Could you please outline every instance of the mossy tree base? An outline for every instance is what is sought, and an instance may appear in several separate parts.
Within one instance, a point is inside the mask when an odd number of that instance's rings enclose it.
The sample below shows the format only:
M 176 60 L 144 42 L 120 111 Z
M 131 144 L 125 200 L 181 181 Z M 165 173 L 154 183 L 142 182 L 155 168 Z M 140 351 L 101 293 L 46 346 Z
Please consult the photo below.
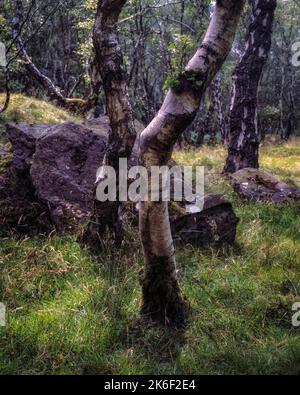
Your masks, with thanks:
M 181 328 L 186 326 L 189 314 L 189 306 L 182 296 L 174 267 L 173 265 L 167 257 L 153 257 L 147 266 L 145 272 L 141 277 L 141 281 L 143 296 L 143 302 L 141 312 L 143 318 L 156 324 L 170 327 Z

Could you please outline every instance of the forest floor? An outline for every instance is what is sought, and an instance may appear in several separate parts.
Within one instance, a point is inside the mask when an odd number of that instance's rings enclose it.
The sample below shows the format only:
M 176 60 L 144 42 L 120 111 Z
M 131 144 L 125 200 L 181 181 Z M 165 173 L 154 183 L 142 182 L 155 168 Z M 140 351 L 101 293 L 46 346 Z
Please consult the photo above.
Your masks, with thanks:
M 0 374 L 256 374 L 300 374 L 300 353 L 299 330 L 292 326 L 292 304 L 300 300 L 300 224 L 299 207 L 249 203 L 242 203 L 221 174 L 226 152 L 222 147 L 205 147 L 201 149 L 174 153 L 175 159 L 182 164 L 205 165 L 207 180 L 206 192 L 222 192 L 232 202 L 240 221 L 235 246 L 201 249 L 186 247 L 176 251 L 182 289 L 194 311 L 189 325 L 184 333 L 170 333 L 161 329 L 144 327 L 139 321 L 141 293 L 138 277 L 144 263 L 136 230 L 128 229 L 123 247 L 119 250 L 109 247 L 97 257 L 79 246 L 75 236 L 61 237 L 8 238 L 0 239 L 0 300 L 6 304 L 8 311 L 7 327 L 0 328 Z M 287 144 L 280 145 L 268 144 L 261 149 L 261 165 L 292 185 L 300 186 L 300 140 L 295 139 Z M 15 101 L 5 121 L 13 119 L 10 112 L 17 114 L 17 121 L 36 122 L 59 122 L 70 118 L 67 114 L 44 103 L 32 99 L 33 113 L 20 95 L 21 110 Z

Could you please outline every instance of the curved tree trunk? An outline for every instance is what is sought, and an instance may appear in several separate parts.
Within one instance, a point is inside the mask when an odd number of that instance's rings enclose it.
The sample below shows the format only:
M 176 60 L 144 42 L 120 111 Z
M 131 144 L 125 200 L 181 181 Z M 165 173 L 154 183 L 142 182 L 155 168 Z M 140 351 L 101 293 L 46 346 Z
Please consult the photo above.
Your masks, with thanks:
M 235 71 L 233 79 L 233 88 L 232 103 L 230 115 L 229 146 L 228 156 L 224 170 L 225 173 L 233 173 L 245 167 L 259 168 L 259 146 L 260 140 L 257 119 L 257 109 L 258 89 L 263 69 L 268 57 L 271 45 L 272 29 L 277 0 L 249 0 L 251 8 L 251 22 L 246 37 L 246 49 Z
M 106 104 L 110 122 L 111 130 L 106 155 L 106 165 L 114 166 L 118 166 L 120 157 L 128 157 L 131 153 L 136 138 L 136 134 L 134 126 L 132 110 L 128 95 L 127 80 L 126 72 L 123 61 L 123 54 L 119 42 L 117 24 L 119 16 L 127 0 L 99 0 L 94 30 L 94 46 L 96 54 L 95 57 L 101 77 L 106 99 Z
M 176 88 L 169 91 L 159 112 L 150 124 L 141 135 L 140 156 L 141 164 L 145 166 L 150 174 L 151 167 L 166 165 L 172 154 L 173 148 L 178 138 L 193 120 L 199 107 L 202 95 L 213 79 L 225 60 L 231 48 L 244 2 L 239 0 L 217 0 L 215 9 L 206 35 L 202 43 L 182 74 L 178 78 Z M 159 323 L 179 326 L 185 323 L 186 315 L 186 304 L 182 297 L 177 276 L 174 247 L 170 227 L 167 202 L 154 202 L 148 201 L 140 204 L 140 232 L 145 258 L 145 271 L 142 277 L 143 299 L 142 314 L 147 318 Z M 149 189 L 151 194 L 151 181 L 149 181 Z
M 136 136 L 131 105 L 129 101 L 126 72 L 124 67 L 122 51 L 119 42 L 117 26 L 118 18 L 127 0 L 99 0 L 95 22 L 94 31 L 94 37 L 95 59 L 101 78 L 106 100 L 106 106 L 110 121 L 110 125 L 111 129 L 109 135 L 106 153 L 103 165 L 112 166 L 117 172 L 119 165 L 119 158 L 128 158 L 132 151 L 135 142 Z M 95 201 L 94 213 L 85 238 L 96 247 L 102 243 L 102 239 L 107 231 L 110 230 L 116 242 L 120 242 L 122 237 L 121 226 L 119 219 L 119 208 L 120 204 L 118 202 L 106 203 Z M 98 182 L 103 182 L 101 178 Z

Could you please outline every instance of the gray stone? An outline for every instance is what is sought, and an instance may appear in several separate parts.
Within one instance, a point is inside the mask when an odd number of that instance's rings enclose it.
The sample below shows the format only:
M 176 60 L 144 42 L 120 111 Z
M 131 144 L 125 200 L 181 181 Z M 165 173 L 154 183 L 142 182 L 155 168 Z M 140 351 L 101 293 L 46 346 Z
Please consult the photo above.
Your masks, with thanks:
M 35 151 L 36 142 L 39 137 L 48 129 L 49 129 L 49 125 L 45 125 L 41 124 L 37 125 L 30 125 L 22 123 L 10 123 L 6 125 L 6 132 L 9 139 L 13 147 L 13 160 L 12 164 L 11 169 L 19 175 L 26 173 L 29 169 L 31 165 L 32 157 Z
M 241 199 L 246 200 L 252 200 L 258 202 L 268 202 L 276 204 L 293 203 L 300 201 L 300 190 L 290 186 L 283 182 L 273 175 L 263 170 L 250 168 L 245 168 L 235 173 L 231 176 L 234 189 Z
M 212 244 L 218 244 L 216 245 L 227 243 L 231 244 L 235 241 L 237 225 L 239 221 L 238 217 L 236 216 L 231 203 L 225 200 L 222 195 L 214 194 L 205 195 L 204 202 L 204 206 L 202 211 L 198 213 L 179 216 L 178 218 L 172 221 L 171 226 L 174 239 L 177 243 L 189 244 L 200 247 Z

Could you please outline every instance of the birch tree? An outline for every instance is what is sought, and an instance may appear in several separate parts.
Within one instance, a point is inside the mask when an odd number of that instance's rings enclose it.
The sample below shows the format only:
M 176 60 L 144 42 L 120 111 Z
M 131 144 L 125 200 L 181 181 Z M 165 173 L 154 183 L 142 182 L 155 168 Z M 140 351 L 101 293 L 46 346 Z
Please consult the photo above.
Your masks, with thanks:
M 233 82 L 232 103 L 230 113 L 229 142 L 228 155 L 224 171 L 226 173 L 233 173 L 243 168 L 251 167 L 252 168 L 259 168 L 259 147 L 260 139 L 257 118 L 258 90 L 264 66 L 266 64 L 270 50 L 271 44 L 272 29 L 277 0 L 249 0 L 251 11 L 251 21 L 246 36 L 246 44 L 244 53 L 234 73 Z
M 122 50 L 119 41 L 117 23 L 121 12 L 127 0 L 99 0 L 96 14 L 93 39 L 94 41 L 95 59 L 101 78 L 106 100 L 106 106 L 110 122 L 110 131 L 103 165 L 110 166 L 116 169 L 118 178 L 119 158 L 129 158 L 134 145 L 136 137 L 132 110 L 128 95 L 127 79 Z M 120 242 L 122 237 L 122 228 L 119 219 L 119 210 L 120 204 L 117 202 L 103 203 L 95 200 L 94 214 L 85 237 L 92 238 L 96 245 L 101 242 L 107 230 L 111 231 L 115 241 Z M 97 182 L 102 182 L 101 177 Z
M 221 67 L 231 49 L 240 16 L 244 5 L 244 1 L 236 0 L 217 0 L 207 32 L 201 44 L 183 72 L 179 74 L 168 93 L 160 110 L 153 120 L 141 135 L 140 150 L 140 161 L 147 169 L 150 175 L 151 166 L 161 166 L 166 165 L 171 157 L 174 146 L 178 138 L 195 117 L 200 104 L 201 97 Z M 174 245 L 171 234 L 167 202 L 153 202 L 149 201 L 140 203 L 140 232 L 145 259 L 145 270 L 141 279 L 143 294 L 142 314 L 148 319 L 160 323 L 169 325 L 180 326 L 185 323 L 187 315 L 187 306 L 181 293 L 177 274 Z M 149 196 L 151 192 L 151 178 L 149 184 Z

